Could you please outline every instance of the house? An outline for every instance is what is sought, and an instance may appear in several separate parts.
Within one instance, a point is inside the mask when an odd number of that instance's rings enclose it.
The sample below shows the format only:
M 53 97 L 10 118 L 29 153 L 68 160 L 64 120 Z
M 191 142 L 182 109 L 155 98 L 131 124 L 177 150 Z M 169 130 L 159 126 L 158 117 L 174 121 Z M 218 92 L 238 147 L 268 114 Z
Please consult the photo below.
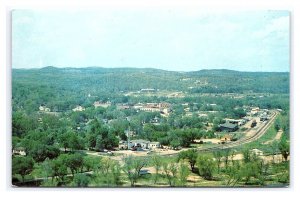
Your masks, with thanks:
M 143 104 L 139 103 L 137 105 L 136 103 L 133 107 L 134 109 L 141 110 L 139 109 L 143 108 Z
M 39 111 L 44 112 L 50 112 L 51 111 L 50 108 L 45 107 L 47 106 L 42 105 L 39 107 Z
M 18 148 L 13 149 L 13 155 L 17 155 L 26 156 L 25 148 L 21 147 L 16 147 Z
M 261 116 L 260 117 L 260 121 L 265 121 L 269 119 L 268 116 L 264 115 L 263 115 Z
M 75 112 L 76 111 L 85 111 L 85 108 L 79 105 L 77 106 L 73 109 L 71 110 Z
M 128 105 L 121 104 L 117 104 L 116 107 L 118 110 L 125 110 L 130 109 L 130 106 Z
M 95 101 L 97 102 L 93 102 L 95 103 L 93 104 L 95 108 L 100 107 L 106 108 L 110 106 L 111 106 L 111 102 L 105 102 Z
M 156 90 L 152 88 L 144 88 L 146 89 L 141 89 L 140 92 L 149 92 L 147 93 L 151 92 L 155 92 Z
M 119 142 L 118 148 L 121 150 L 127 150 L 128 149 L 128 145 L 127 141 L 122 140 L 120 141 Z
M 139 109 L 143 111 L 155 112 L 159 112 L 160 111 L 159 104 L 155 103 L 149 103 L 145 104 L 142 108 Z
M 254 107 L 256 108 L 252 108 L 250 113 L 252 114 L 250 115 L 254 115 L 258 114 L 259 110 L 260 110 L 259 107 Z
M 241 126 L 245 124 L 247 122 L 243 119 L 233 119 L 225 118 L 224 120 L 227 122 L 234 124 L 238 124 L 236 125 Z
M 129 147 L 127 148 L 139 147 L 143 149 L 148 149 L 149 147 L 150 141 L 139 139 L 137 140 L 131 140 L 128 144 Z
M 149 145 L 149 149 L 156 149 L 161 147 L 160 143 L 158 142 L 150 142 Z
M 150 123 L 157 124 L 158 124 L 160 123 L 160 119 L 159 118 L 155 116 L 154 118 L 150 120 Z
M 257 155 L 258 156 L 262 156 L 263 155 L 263 151 L 262 151 L 258 149 L 254 149 L 250 150 L 251 153 Z
M 219 127 L 220 130 L 223 131 L 233 132 L 237 130 L 238 129 L 238 125 L 237 124 L 233 124 L 228 122 L 223 123 L 225 124 L 220 124 Z
M 139 105 L 139 109 L 143 111 L 152 112 L 161 112 L 165 114 L 167 114 L 171 111 L 170 106 L 170 104 L 168 103 L 148 103 L 144 105 L 143 104 L 141 108 Z

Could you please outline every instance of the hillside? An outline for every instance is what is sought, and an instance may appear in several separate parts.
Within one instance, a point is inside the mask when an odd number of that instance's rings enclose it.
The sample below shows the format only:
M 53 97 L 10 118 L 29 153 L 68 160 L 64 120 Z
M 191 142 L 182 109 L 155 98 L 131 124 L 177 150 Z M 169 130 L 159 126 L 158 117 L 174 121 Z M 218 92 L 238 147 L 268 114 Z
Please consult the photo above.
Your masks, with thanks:
M 13 79 L 13 84 L 32 85 L 44 85 L 76 90 L 87 90 L 92 91 L 95 89 L 112 92 L 121 91 L 136 91 L 145 88 L 153 88 L 163 90 L 174 90 L 187 91 L 188 89 L 192 92 L 218 93 L 235 92 L 241 93 L 244 92 L 285 93 L 289 93 L 289 73 L 259 72 L 241 72 L 229 70 L 204 70 L 189 72 L 182 72 L 166 71 L 157 69 L 147 68 L 142 69 L 136 68 L 99 68 L 95 67 L 83 68 L 64 68 L 46 67 L 41 69 L 13 69 L 12 73 Z

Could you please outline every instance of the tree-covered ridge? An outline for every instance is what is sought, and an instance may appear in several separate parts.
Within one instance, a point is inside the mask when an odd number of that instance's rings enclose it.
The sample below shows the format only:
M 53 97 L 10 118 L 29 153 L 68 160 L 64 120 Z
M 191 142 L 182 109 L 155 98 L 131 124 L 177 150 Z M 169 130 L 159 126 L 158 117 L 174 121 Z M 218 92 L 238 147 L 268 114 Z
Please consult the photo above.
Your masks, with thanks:
M 241 72 L 229 70 L 204 70 L 189 72 L 183 72 L 167 71 L 149 68 L 98 68 L 94 67 L 84 68 L 64 68 L 46 67 L 41 69 L 13 69 L 12 73 L 13 79 L 13 84 L 36 84 L 52 86 L 53 85 L 62 88 L 71 88 L 78 91 L 86 89 L 92 90 L 96 88 L 105 91 L 136 91 L 145 88 L 152 88 L 162 90 L 177 90 L 203 93 L 207 92 L 212 93 L 241 93 L 249 91 L 257 93 L 289 93 L 289 73 L 261 72 Z

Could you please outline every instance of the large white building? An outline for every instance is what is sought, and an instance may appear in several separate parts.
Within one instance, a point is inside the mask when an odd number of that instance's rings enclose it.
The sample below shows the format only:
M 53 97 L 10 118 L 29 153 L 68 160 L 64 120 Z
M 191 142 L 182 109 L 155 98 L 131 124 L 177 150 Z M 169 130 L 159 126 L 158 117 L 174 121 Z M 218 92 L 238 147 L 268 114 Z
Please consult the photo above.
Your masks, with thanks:
M 77 106 L 73 109 L 71 110 L 75 112 L 78 111 L 85 111 L 85 108 L 81 106 Z

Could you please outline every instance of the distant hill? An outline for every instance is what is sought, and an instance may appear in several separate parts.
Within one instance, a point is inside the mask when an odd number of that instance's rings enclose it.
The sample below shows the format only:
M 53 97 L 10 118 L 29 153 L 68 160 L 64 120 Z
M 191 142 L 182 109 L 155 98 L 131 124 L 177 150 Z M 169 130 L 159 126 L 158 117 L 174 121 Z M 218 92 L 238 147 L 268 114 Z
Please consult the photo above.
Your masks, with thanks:
M 136 91 L 145 88 L 153 88 L 163 90 L 169 90 L 184 91 L 192 93 L 231 93 L 254 92 L 277 93 L 289 93 L 289 73 L 265 72 L 243 72 L 223 69 L 207 70 L 203 70 L 188 72 L 167 71 L 153 68 L 106 68 L 98 67 L 76 68 L 58 68 L 49 66 L 41 69 L 13 69 L 12 73 L 13 79 L 13 84 L 25 85 L 29 84 L 33 86 L 38 85 L 44 85 L 71 90 L 84 91 L 93 91 L 98 90 L 110 92 L 129 91 Z

